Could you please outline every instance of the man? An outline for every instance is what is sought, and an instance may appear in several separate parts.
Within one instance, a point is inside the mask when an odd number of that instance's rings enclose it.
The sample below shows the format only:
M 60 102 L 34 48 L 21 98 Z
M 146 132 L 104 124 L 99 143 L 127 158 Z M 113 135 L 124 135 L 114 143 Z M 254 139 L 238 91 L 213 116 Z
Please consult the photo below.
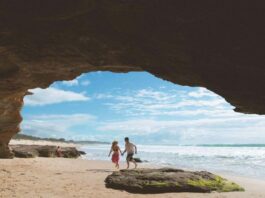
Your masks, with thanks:
M 128 137 L 126 137 L 125 140 L 125 149 L 123 153 L 122 152 L 122 156 L 126 151 L 127 153 L 127 158 L 126 156 L 127 165 L 127 169 L 129 169 L 130 162 L 134 163 L 135 167 L 136 168 L 137 168 L 137 164 L 134 159 L 133 156 L 135 154 L 137 154 L 137 148 L 134 144 L 130 142 Z

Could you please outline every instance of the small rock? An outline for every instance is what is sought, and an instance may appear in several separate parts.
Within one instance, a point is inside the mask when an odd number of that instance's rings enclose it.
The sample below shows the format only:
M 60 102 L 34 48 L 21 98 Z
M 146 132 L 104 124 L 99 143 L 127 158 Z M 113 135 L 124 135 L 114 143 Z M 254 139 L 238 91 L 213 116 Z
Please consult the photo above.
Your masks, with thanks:
M 134 158 L 134 160 L 138 163 L 142 163 L 147 162 L 149 161 L 143 160 L 142 160 L 139 158 Z
M 87 153 L 83 151 L 78 151 L 80 155 L 85 155 Z

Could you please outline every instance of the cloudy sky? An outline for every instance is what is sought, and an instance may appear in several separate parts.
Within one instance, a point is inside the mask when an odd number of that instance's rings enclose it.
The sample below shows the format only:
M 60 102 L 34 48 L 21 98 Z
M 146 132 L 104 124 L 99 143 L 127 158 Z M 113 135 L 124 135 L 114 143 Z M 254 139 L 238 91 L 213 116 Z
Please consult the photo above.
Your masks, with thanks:
M 128 136 L 136 142 L 140 144 L 229 144 L 237 143 L 239 144 L 254 143 L 265 143 L 265 116 L 250 115 L 246 115 L 233 112 L 233 107 L 224 100 L 223 98 L 204 88 L 196 87 L 179 86 L 157 78 L 146 72 L 133 72 L 126 74 L 116 74 L 109 72 L 95 72 L 84 74 L 73 80 L 56 82 L 46 89 L 37 88 L 30 91 L 35 94 L 25 97 L 24 101 L 25 103 L 22 113 L 24 119 L 21 125 L 22 133 L 44 137 L 50 137 L 71 139 L 78 140 L 89 140 L 112 141 L 113 139 L 122 140 L 124 136 Z

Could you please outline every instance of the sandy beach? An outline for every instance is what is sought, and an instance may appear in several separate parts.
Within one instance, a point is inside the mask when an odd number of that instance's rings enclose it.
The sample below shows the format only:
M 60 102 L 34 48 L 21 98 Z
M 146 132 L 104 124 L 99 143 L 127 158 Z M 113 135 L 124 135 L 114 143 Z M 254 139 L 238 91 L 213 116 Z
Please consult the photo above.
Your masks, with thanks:
M 7 198 L 11 197 L 44 198 L 62 197 L 99 198 L 108 198 L 112 197 L 129 198 L 141 198 L 145 197 L 160 198 L 173 198 L 173 197 L 188 198 L 261 198 L 265 197 L 265 182 L 257 180 L 237 177 L 230 177 L 225 174 L 226 178 L 233 180 L 245 188 L 246 192 L 220 193 L 211 193 L 207 194 L 199 193 L 174 193 L 150 195 L 132 194 L 122 191 L 109 189 L 105 188 L 104 181 L 107 175 L 111 174 L 114 169 L 113 166 L 110 162 L 102 161 L 92 161 L 80 159 L 48 158 L 40 158 L 22 159 L 17 158 L 13 159 L 0 159 L 0 180 L 1 184 L 0 189 L 0 197 Z M 120 166 L 125 167 L 124 162 Z M 140 165 L 142 168 L 144 165 Z

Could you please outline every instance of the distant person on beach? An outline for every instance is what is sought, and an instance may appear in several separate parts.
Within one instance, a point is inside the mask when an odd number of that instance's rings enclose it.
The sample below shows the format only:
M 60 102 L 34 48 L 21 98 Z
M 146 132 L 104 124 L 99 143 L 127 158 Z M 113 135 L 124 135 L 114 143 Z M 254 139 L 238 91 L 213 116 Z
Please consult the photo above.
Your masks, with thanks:
M 122 154 L 122 153 L 119 146 L 118 147 L 118 143 L 117 141 L 113 141 L 112 144 L 110 151 L 108 156 L 110 157 L 110 156 L 113 151 L 112 157 L 112 161 L 115 165 L 116 168 L 119 169 L 119 162 L 120 154 Z
M 56 150 L 56 153 L 57 157 L 62 157 L 62 152 L 60 146 L 58 146 Z
M 127 165 L 127 169 L 129 169 L 130 162 L 134 163 L 135 167 L 136 168 L 137 168 L 137 164 L 133 157 L 134 154 L 137 154 L 137 148 L 134 144 L 130 142 L 128 137 L 127 137 L 123 140 L 125 140 L 125 149 L 123 153 L 122 154 L 123 156 L 126 151 L 127 153 L 127 158 L 126 156 Z

